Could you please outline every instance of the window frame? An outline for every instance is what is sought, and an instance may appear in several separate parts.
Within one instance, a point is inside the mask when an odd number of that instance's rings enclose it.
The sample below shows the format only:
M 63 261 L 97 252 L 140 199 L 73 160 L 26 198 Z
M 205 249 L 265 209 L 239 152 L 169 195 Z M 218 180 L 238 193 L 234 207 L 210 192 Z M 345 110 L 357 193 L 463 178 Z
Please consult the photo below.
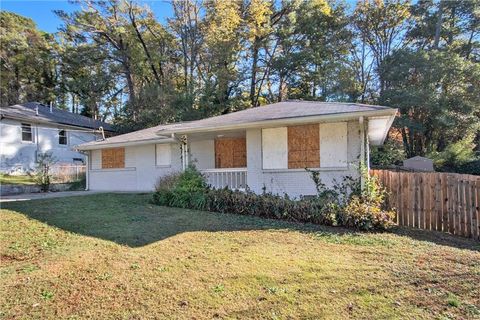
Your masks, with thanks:
M 68 146 L 68 135 L 67 130 L 63 129 L 59 129 L 58 134 L 58 144 L 61 146 Z M 61 141 L 62 137 L 65 141 L 65 143 L 61 143 Z M 62 131 L 65 134 L 61 135 Z
M 172 163 L 172 159 L 171 144 L 155 144 L 155 166 L 158 167 L 171 167 Z M 159 163 L 159 161 L 161 158 L 159 156 L 160 149 L 164 149 L 166 150 L 166 154 L 168 159 L 168 163 Z
M 101 149 L 101 169 L 124 169 L 126 168 L 125 157 L 125 147 L 119 147 L 115 148 L 109 148 Z M 122 165 L 118 166 L 114 165 L 119 163 Z M 104 160 L 108 160 L 109 161 L 104 161 Z
M 33 137 L 34 139 L 33 132 L 33 128 L 32 124 L 28 123 L 21 123 L 21 139 L 22 143 L 32 143 L 34 142 Z M 30 135 L 30 139 L 29 140 L 25 140 L 24 137 L 25 134 L 29 134 Z M 26 132 L 25 128 L 29 130 L 29 132 Z

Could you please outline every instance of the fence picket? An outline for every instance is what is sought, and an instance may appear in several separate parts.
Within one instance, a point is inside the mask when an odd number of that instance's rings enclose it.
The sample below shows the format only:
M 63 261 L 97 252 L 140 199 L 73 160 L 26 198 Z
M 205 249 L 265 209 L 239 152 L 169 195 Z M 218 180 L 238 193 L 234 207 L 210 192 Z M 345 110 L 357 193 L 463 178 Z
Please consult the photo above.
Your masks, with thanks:
M 445 173 L 426 173 L 404 172 L 394 172 L 386 170 L 372 170 L 371 174 L 376 176 L 388 192 L 388 205 L 397 210 L 397 224 L 428 230 L 437 230 L 480 240 L 480 176 Z

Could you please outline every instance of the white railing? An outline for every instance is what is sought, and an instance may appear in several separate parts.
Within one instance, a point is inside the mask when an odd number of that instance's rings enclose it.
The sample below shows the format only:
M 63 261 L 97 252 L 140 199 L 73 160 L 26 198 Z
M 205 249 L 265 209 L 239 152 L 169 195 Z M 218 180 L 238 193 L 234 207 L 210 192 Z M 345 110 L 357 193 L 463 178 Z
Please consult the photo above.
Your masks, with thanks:
M 233 190 L 245 190 L 247 183 L 247 168 L 224 168 L 220 169 L 205 169 L 201 171 L 205 178 L 207 182 L 210 186 L 218 189 L 227 187 Z

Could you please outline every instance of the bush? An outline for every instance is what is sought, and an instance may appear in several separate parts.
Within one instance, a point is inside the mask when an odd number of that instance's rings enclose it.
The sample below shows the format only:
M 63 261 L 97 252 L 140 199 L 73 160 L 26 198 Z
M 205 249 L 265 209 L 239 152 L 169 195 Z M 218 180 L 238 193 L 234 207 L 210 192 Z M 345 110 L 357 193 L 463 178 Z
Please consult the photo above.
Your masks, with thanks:
M 43 154 L 39 154 L 37 159 L 36 164 L 34 179 L 35 183 L 40 187 L 42 192 L 47 192 L 49 191 L 52 178 L 52 174 L 50 169 L 58 160 L 50 153 L 45 153 Z
M 204 178 L 201 174 L 195 167 L 191 166 L 180 174 L 173 174 L 160 178 L 156 185 L 156 191 L 153 198 L 154 203 L 161 205 L 175 207 L 198 209 L 203 209 L 206 200 L 205 197 L 205 193 L 207 189 L 207 185 Z
M 347 177 L 341 184 L 335 183 L 334 187 L 329 190 L 321 181 L 318 172 L 311 171 L 312 177 L 316 184 L 318 195 L 310 198 L 290 199 L 287 195 L 283 196 L 265 192 L 259 195 L 247 190 L 243 192 L 226 189 L 212 189 L 208 187 L 202 175 L 193 166 L 181 174 L 168 176 L 159 180 L 153 199 L 154 203 L 166 206 L 195 209 L 216 212 L 256 216 L 266 218 L 312 223 L 331 226 L 345 226 L 361 230 L 386 229 L 393 225 L 394 213 L 384 209 L 385 195 L 375 178 L 368 178 L 363 192 L 360 192 L 358 181 Z

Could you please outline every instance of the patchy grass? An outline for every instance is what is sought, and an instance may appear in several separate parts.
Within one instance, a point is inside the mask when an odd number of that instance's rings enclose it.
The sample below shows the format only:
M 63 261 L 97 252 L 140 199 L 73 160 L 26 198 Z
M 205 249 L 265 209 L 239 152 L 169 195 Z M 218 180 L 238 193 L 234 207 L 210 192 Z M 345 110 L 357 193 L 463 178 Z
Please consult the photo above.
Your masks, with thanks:
M 436 318 L 451 319 L 480 318 L 480 243 L 433 233 L 400 229 L 392 233 L 354 233 L 345 230 L 241 216 L 159 207 L 149 204 L 150 195 L 100 194 L 89 196 L 7 203 L 0 214 L 0 318 L 99 318 L 103 319 L 144 318 L 255 318 L 259 319 L 314 318 L 354 318 L 358 319 L 389 318 Z
M 34 177 L 27 175 L 14 175 L 0 174 L 0 184 L 10 184 L 31 185 L 35 184 L 34 179 Z

